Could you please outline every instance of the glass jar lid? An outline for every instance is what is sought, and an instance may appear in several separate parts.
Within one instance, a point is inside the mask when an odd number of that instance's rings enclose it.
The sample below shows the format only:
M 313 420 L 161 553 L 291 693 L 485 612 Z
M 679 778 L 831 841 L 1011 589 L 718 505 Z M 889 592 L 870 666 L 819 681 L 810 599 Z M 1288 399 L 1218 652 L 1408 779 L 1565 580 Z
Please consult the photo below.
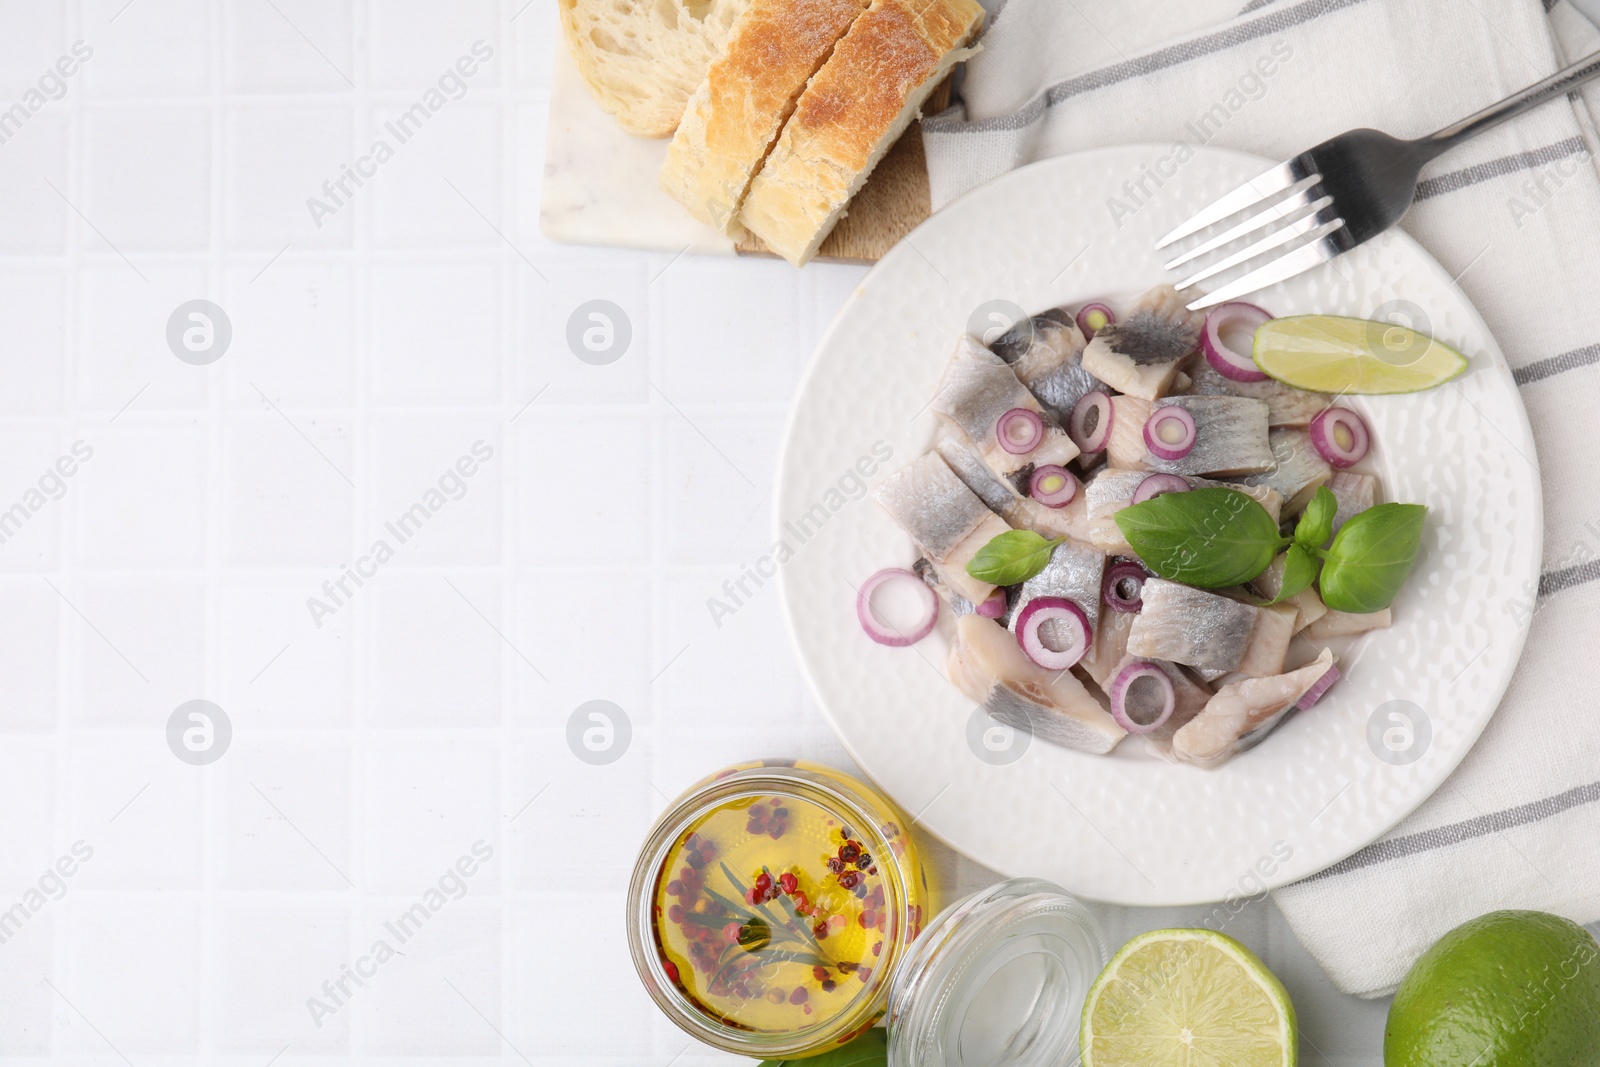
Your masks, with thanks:
M 921 933 L 891 981 L 888 1018 L 890 1067 L 1054 1067 L 1077 1063 L 1079 1020 L 1088 989 L 1108 959 L 1098 922 L 1083 904 L 1053 883 L 1036 879 L 1013 879 L 992 886 L 945 910 Z

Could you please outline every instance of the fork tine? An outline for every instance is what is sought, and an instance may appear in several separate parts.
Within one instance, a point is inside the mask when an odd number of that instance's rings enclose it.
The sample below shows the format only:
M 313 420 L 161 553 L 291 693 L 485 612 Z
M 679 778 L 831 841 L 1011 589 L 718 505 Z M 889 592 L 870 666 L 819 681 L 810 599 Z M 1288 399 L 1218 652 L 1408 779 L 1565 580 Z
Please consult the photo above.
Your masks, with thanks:
M 1198 311 L 1243 297 L 1318 266 L 1340 255 L 1343 249 L 1327 235 L 1323 235 L 1319 240 L 1295 250 L 1270 262 L 1262 267 L 1188 305 L 1189 310 Z
M 1264 253 L 1307 235 L 1323 236 L 1345 224 L 1343 220 L 1331 215 L 1330 208 L 1325 208 L 1315 214 L 1310 215 L 1269 235 L 1252 245 L 1223 259 L 1176 284 L 1175 289 L 1182 291 L 1217 274 L 1249 261 Z
M 1291 187 L 1306 177 L 1296 166 L 1296 161 L 1290 160 L 1246 182 L 1199 212 L 1155 244 L 1157 249 L 1163 248 Z
M 1288 217 L 1308 208 L 1314 213 L 1331 204 L 1331 197 L 1323 196 L 1318 199 L 1312 198 L 1316 186 L 1311 186 L 1297 194 L 1282 201 L 1251 217 L 1220 235 L 1205 242 L 1165 264 L 1165 269 L 1174 269 L 1209 252 L 1222 247 L 1273 222 Z

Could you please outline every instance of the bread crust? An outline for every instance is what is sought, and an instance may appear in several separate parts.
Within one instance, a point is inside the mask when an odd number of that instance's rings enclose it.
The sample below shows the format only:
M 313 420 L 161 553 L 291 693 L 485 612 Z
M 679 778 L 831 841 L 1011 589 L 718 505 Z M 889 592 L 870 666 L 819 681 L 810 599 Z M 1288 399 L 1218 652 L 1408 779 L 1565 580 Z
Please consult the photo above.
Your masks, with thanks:
M 974 0 L 875 0 L 837 44 L 830 59 L 812 79 L 745 199 L 740 221 L 773 250 L 799 266 L 810 259 L 885 151 L 916 115 L 921 103 L 954 64 L 972 53 L 964 48 L 980 31 L 985 12 Z
M 732 29 L 725 53 L 710 67 L 705 80 L 690 99 L 660 175 L 660 186 L 698 219 L 726 233 L 739 234 L 738 213 L 753 176 L 757 173 L 808 83 L 858 17 L 867 9 L 870 0 L 754 0 Z

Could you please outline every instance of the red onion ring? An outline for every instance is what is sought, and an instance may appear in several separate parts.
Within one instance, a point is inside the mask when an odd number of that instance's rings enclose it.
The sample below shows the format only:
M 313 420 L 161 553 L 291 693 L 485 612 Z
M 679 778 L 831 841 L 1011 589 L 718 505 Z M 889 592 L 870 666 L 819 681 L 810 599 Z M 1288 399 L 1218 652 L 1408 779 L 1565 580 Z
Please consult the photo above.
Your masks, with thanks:
M 913 572 L 902 568 L 888 568 L 875 573 L 860 586 L 856 602 L 856 613 L 861 627 L 873 641 L 889 647 L 906 647 L 920 641 L 933 630 L 939 610 L 939 598 L 932 588 Z M 916 584 L 926 602 L 925 616 L 907 633 L 877 619 L 870 602 L 875 592 L 888 581 L 907 579 Z
M 1043 419 L 1037 412 L 1024 408 L 1013 408 L 1004 413 L 997 422 L 996 435 L 1000 445 L 1007 452 L 1014 455 L 1025 455 L 1035 450 L 1043 441 L 1045 430 Z
M 1143 437 L 1147 448 L 1151 454 L 1162 460 L 1177 460 L 1183 458 L 1193 451 L 1197 438 L 1197 427 L 1192 413 L 1179 406 L 1169 405 L 1157 408 L 1148 419 L 1143 429 Z M 1179 432 L 1175 439 L 1167 440 L 1166 428 L 1176 424 Z
M 1309 431 L 1311 441 L 1317 452 L 1333 467 L 1342 469 L 1352 466 L 1366 456 L 1370 448 L 1371 436 L 1368 427 L 1359 415 L 1347 408 L 1331 407 L 1319 413 L 1310 424 Z
M 1070 417 L 1068 431 L 1070 437 L 1081 452 L 1088 454 L 1103 451 L 1110 440 L 1115 410 L 1109 395 L 1103 391 L 1095 390 L 1086 394 L 1076 402 Z M 1090 425 L 1091 415 L 1096 416 L 1091 430 Z
M 1126 665 L 1113 681 L 1110 692 L 1112 716 L 1124 730 L 1133 734 L 1145 734 L 1160 728 L 1174 713 L 1176 702 L 1175 690 L 1171 678 L 1160 668 L 1149 662 L 1136 662 Z M 1128 698 L 1133 685 L 1144 680 L 1154 681 L 1161 695 L 1161 708 L 1153 719 L 1147 722 L 1140 722 L 1133 717 L 1128 706 Z
M 1019 644 L 1029 659 L 1042 668 L 1049 670 L 1066 670 L 1078 663 L 1092 647 L 1093 637 L 1086 613 L 1075 603 L 1064 597 L 1036 597 L 1025 605 L 1017 621 L 1016 633 Z M 1043 625 L 1052 621 L 1064 622 L 1070 632 L 1070 641 L 1065 649 L 1055 650 L 1045 644 L 1041 632 Z
M 1004 589 L 998 588 L 982 602 L 974 606 L 975 613 L 985 618 L 998 619 L 1004 615 L 1006 610 L 1006 594 Z
M 1029 480 L 1029 494 L 1032 499 L 1050 508 L 1062 508 L 1071 503 L 1077 495 L 1079 483 L 1072 473 L 1060 465 L 1046 464 L 1035 468 Z M 1056 488 L 1048 488 L 1053 481 Z
M 1330 666 L 1328 670 L 1318 680 L 1297 702 L 1296 707 L 1301 710 L 1308 709 L 1318 702 L 1321 698 L 1342 676 L 1340 671 L 1335 667 Z
M 1164 493 L 1188 492 L 1192 487 L 1181 477 L 1174 474 L 1153 474 L 1141 481 L 1136 489 L 1132 499 L 1132 504 L 1140 504 Z
M 1099 330 L 1116 322 L 1115 313 L 1104 303 L 1090 303 L 1081 308 L 1076 315 L 1076 324 L 1086 339 L 1092 339 Z
M 1247 303 L 1234 302 L 1220 305 L 1208 312 L 1202 337 L 1202 345 L 1208 362 L 1219 373 L 1232 380 L 1244 382 L 1264 381 L 1268 376 L 1259 370 L 1249 349 L 1242 353 L 1229 345 L 1223 338 L 1223 332 L 1245 328 L 1252 334 L 1273 317 L 1263 309 Z
M 1134 613 L 1142 610 L 1142 586 L 1149 576 L 1145 568 L 1135 562 L 1124 560 L 1107 568 L 1103 577 L 1102 599 L 1109 608 L 1120 613 Z M 1123 585 L 1129 582 L 1135 582 L 1131 595 L 1123 593 Z

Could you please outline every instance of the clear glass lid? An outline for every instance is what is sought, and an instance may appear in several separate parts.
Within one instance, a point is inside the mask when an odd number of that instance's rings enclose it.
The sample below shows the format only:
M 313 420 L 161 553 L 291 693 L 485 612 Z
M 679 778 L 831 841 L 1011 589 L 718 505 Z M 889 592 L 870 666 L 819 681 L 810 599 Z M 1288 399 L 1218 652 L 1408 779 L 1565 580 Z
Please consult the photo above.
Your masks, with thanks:
M 1056 884 L 1036 879 L 1015 879 L 996 884 L 946 909 L 919 936 L 891 982 L 888 1022 L 891 1067 L 1061 1067 L 1078 1063 L 1078 1035 L 1081 1011 L 1088 989 L 1108 959 L 1099 925 L 1085 906 Z

